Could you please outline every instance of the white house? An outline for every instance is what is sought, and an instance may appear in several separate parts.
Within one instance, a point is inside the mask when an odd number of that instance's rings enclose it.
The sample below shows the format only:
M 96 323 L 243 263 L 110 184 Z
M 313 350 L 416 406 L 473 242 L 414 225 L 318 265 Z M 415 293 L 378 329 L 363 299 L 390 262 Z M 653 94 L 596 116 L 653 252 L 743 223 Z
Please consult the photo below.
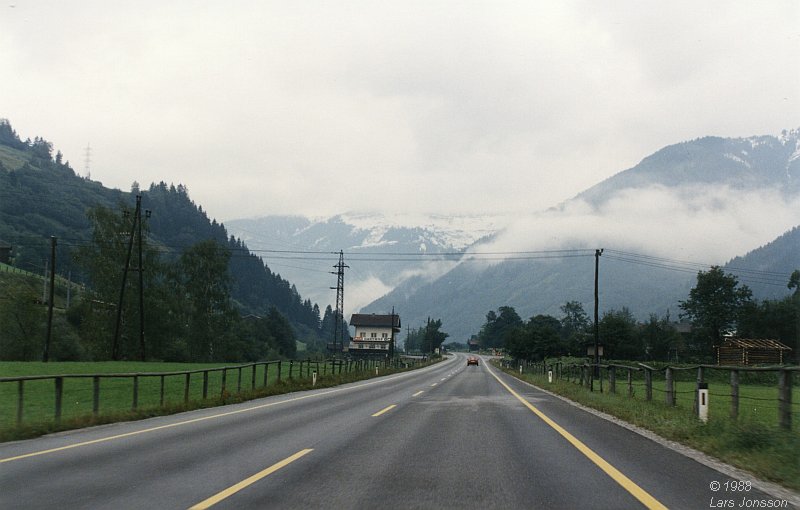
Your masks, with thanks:
M 349 345 L 349 354 L 355 356 L 388 356 L 393 353 L 395 336 L 401 329 L 400 317 L 396 314 L 353 314 L 348 324 L 355 328 L 355 334 Z

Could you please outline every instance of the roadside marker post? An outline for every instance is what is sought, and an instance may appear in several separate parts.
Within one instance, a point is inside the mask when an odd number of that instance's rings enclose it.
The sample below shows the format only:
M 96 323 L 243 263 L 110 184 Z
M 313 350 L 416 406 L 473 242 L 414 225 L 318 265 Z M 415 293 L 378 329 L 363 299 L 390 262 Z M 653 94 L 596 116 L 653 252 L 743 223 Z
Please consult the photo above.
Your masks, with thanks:
M 316 386 L 317 380 L 317 372 L 315 369 L 312 373 L 312 386 Z
M 708 383 L 698 383 L 698 416 L 700 420 L 704 422 L 704 423 L 708 421 L 708 409 L 709 405 L 708 400 Z

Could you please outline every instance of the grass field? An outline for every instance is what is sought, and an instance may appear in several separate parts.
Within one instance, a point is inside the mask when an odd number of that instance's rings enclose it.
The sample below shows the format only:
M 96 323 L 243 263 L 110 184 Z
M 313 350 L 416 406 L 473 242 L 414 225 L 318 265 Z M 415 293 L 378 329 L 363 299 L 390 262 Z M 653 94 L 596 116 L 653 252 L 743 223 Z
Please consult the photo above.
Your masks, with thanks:
M 702 451 L 723 461 L 794 490 L 800 490 L 800 392 L 793 390 L 793 430 L 787 431 L 778 427 L 778 385 L 754 384 L 740 384 L 739 420 L 730 420 L 730 386 L 722 382 L 709 383 L 709 422 L 704 424 L 693 413 L 695 385 L 689 381 L 677 381 L 675 387 L 677 394 L 677 406 L 668 406 L 665 401 L 663 380 L 653 382 L 653 401 L 646 401 L 644 383 L 638 380 L 634 380 L 634 398 L 627 397 L 627 383 L 617 379 L 617 394 L 593 392 L 578 384 L 562 379 L 549 383 L 545 375 L 534 373 L 519 374 L 517 370 L 505 370 L 510 374 L 579 403 L 606 413 L 643 428 L 650 430 L 663 437 Z
M 759 422 L 767 426 L 776 426 L 779 422 L 778 392 L 777 383 L 773 385 L 739 384 L 739 402 L 738 415 L 740 419 Z M 722 382 L 709 382 L 709 418 L 728 419 L 731 415 L 731 406 L 732 398 L 730 385 Z M 695 395 L 695 382 L 683 381 L 675 381 L 674 386 L 677 409 L 687 412 L 692 413 L 694 409 Z M 800 430 L 800 388 L 794 387 L 792 393 L 793 411 L 796 427 Z M 658 402 L 665 402 L 665 388 L 663 380 L 653 382 L 653 399 Z M 643 381 L 637 381 L 633 383 L 635 399 L 644 400 L 645 386 Z M 627 382 L 617 381 L 617 392 L 627 395 Z M 606 382 L 605 390 L 608 390 Z
M 742 370 L 739 374 L 739 404 L 738 415 L 740 419 L 760 422 L 768 426 L 777 426 L 779 422 L 779 406 L 778 375 L 777 371 L 746 372 Z M 709 387 L 709 416 L 713 418 L 727 418 L 731 416 L 732 389 L 730 383 L 730 370 L 705 368 L 703 378 Z M 691 413 L 694 409 L 697 369 L 675 369 L 673 374 L 676 408 Z M 665 402 L 666 396 L 665 374 L 662 368 L 652 372 L 652 397 L 654 402 Z M 795 371 L 792 395 L 792 410 L 797 431 L 800 429 L 800 373 Z M 634 400 L 645 400 L 646 391 L 643 371 L 632 371 L 632 381 Z M 616 378 L 616 393 L 627 395 L 628 387 L 626 370 L 619 369 Z M 565 368 L 561 378 L 572 380 L 572 384 L 578 384 L 579 373 L 577 369 L 569 370 Z M 602 374 L 602 385 L 605 392 L 609 391 L 608 373 L 604 370 Z M 600 383 L 595 381 L 595 389 L 599 388 Z M 536 370 L 530 366 L 531 371 Z
M 185 374 L 163 376 L 163 402 L 162 406 L 161 375 L 138 376 L 137 405 L 133 411 L 134 385 L 132 377 L 104 377 L 100 379 L 98 416 L 93 415 L 94 382 L 92 377 L 64 377 L 63 382 L 61 425 L 54 425 L 56 394 L 54 379 L 26 380 L 23 384 L 24 390 L 22 427 L 17 426 L 19 382 L 0 382 L 0 440 L 29 436 L 53 430 L 172 412 L 300 389 L 309 386 L 311 373 L 318 365 L 303 363 L 301 375 L 301 363 L 284 361 L 281 365 L 281 382 L 278 381 L 278 363 L 229 369 L 225 373 L 225 392 L 222 391 L 223 370 L 212 370 L 233 365 L 213 364 L 119 362 L 0 362 L 0 377 L 84 374 L 133 374 L 208 370 L 207 399 L 203 401 L 204 374 L 200 372 L 190 374 L 189 405 L 185 404 Z M 341 383 L 342 376 L 330 377 L 331 366 L 319 363 L 319 386 Z M 265 374 L 268 382 L 264 388 Z

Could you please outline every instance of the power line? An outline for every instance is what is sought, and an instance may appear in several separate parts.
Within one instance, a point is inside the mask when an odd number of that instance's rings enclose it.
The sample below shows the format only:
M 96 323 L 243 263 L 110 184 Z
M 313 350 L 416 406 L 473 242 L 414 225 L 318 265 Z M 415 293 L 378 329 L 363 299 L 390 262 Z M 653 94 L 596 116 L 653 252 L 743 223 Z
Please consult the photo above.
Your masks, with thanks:
M 732 267 L 725 267 L 718 264 L 709 264 L 647 255 L 616 250 L 607 250 L 609 259 L 650 267 L 684 273 L 695 274 L 700 271 L 705 271 L 714 266 L 721 267 L 727 272 L 735 275 L 743 282 L 758 283 L 775 286 L 785 286 L 791 275 L 781 272 Z
M 617 254 L 623 256 L 632 257 L 638 259 L 643 259 L 689 267 L 695 267 L 699 269 L 703 269 L 714 266 L 723 267 L 719 264 L 715 264 L 682 260 L 655 256 L 637 253 L 614 250 L 608 250 L 608 252 Z M 726 267 L 726 270 L 763 275 L 769 274 L 779 276 L 784 276 L 783 272 L 768 271 L 733 267 Z
M 562 249 L 556 250 L 500 251 L 476 251 L 424 252 L 341 252 L 355 262 L 413 263 L 440 263 L 445 262 L 458 263 L 537 260 L 546 259 L 564 259 L 594 256 L 593 250 L 588 249 Z M 725 271 L 734 274 L 744 282 L 760 283 L 776 286 L 784 286 L 791 275 L 782 272 L 723 266 L 715 264 L 662 257 L 607 248 L 604 255 L 609 259 L 625 263 L 689 274 L 705 271 L 714 266 L 724 267 Z M 245 246 L 241 248 L 228 248 L 232 257 L 257 257 L 269 264 L 296 269 L 317 272 L 326 272 L 316 268 L 285 264 L 276 261 L 313 262 L 328 262 L 333 252 L 325 250 L 264 249 L 251 249 Z M 192 246 L 190 245 L 173 245 L 160 243 L 151 245 L 151 248 L 160 253 L 178 253 Z M 63 238 L 59 245 L 69 247 L 91 247 L 93 244 L 89 240 L 73 238 Z M 27 246 L 42 248 L 45 244 L 45 239 L 32 236 L 12 236 L 12 239 L 38 240 L 42 242 Z M 226 242 L 219 240 L 222 245 Z

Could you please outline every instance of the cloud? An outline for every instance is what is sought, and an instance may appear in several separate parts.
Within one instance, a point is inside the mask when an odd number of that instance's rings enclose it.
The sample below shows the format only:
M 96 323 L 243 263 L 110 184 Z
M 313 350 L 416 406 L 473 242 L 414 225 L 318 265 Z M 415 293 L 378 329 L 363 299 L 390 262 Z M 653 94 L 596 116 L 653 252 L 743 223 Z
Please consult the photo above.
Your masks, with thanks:
M 92 176 L 109 186 L 127 189 L 131 182 L 167 181 L 185 184 L 208 213 L 222 220 L 270 213 L 328 215 L 355 209 L 452 213 L 528 213 L 557 203 L 625 168 L 666 145 L 705 135 L 736 136 L 771 134 L 795 125 L 800 111 L 800 79 L 796 65 L 798 4 L 794 1 L 710 3 L 568 2 L 332 2 L 141 2 L 125 4 L 98 1 L 22 3 L 0 16 L 0 74 L 15 78 L 0 81 L 0 116 L 9 118 L 22 137 L 45 136 L 80 171 L 87 142 L 92 146 Z
M 560 208 L 523 217 L 514 222 L 491 242 L 474 248 L 475 252 L 549 250 L 583 248 L 607 248 L 709 264 L 722 264 L 734 257 L 744 254 L 773 240 L 798 224 L 800 197 L 787 198 L 777 190 L 746 191 L 718 186 L 699 186 L 676 188 L 655 186 L 639 189 L 625 189 L 614 194 L 595 207 L 580 199 L 569 201 Z
M 377 277 L 371 275 L 365 279 L 359 280 L 349 279 L 347 293 L 348 299 L 345 305 L 347 310 L 357 310 L 391 291 L 392 287 L 384 283 Z

